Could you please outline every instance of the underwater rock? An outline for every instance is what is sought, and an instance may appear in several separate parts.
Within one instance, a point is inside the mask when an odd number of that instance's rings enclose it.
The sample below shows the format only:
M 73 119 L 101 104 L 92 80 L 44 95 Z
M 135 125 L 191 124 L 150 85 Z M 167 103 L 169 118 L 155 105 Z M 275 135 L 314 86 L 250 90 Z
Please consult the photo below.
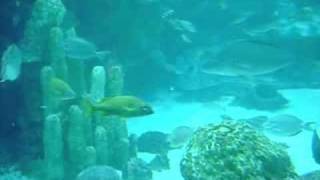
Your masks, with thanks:
M 91 166 L 81 171 L 78 175 L 76 179 L 77 180 L 121 180 L 121 173 L 117 170 L 109 166 Z
M 211 179 L 220 180 L 249 179 L 293 179 L 297 178 L 293 165 L 287 153 L 280 144 L 275 143 L 271 141 L 266 137 L 256 131 L 247 124 L 235 121 L 228 121 L 226 120 L 219 124 L 210 124 L 204 127 L 200 128 L 195 132 L 187 146 L 186 151 L 180 165 L 182 176 L 187 180 Z
M 267 110 L 272 111 L 280 109 L 286 107 L 289 101 L 286 99 L 272 87 L 265 85 L 259 85 L 254 88 L 250 88 L 241 95 L 238 95 L 234 101 L 233 100 L 232 105 L 235 105 L 244 107 L 250 109 Z
M 134 134 L 130 134 L 128 138 L 129 144 L 129 158 L 136 158 L 137 156 L 138 150 L 137 143 L 138 135 Z
M 316 170 L 302 175 L 299 177 L 299 180 L 319 180 L 320 178 L 320 170 Z
M 20 73 L 21 66 L 22 60 L 22 54 L 19 48 L 14 44 L 12 44 L 7 48 L 3 54 L 1 61 L 1 67 L 0 78 L 0 82 L 7 81 L 13 81 L 17 79 L 19 77 Z
M 149 167 L 148 164 L 141 159 L 137 158 L 131 158 L 128 163 L 127 170 L 127 180 L 152 180 L 152 171 Z
M 165 170 L 171 169 L 170 168 L 170 164 L 169 160 L 170 161 L 167 155 L 157 155 L 148 163 L 148 167 L 149 166 L 151 170 L 156 171 L 162 172 L 160 171 Z
M 35 180 L 32 178 L 28 178 L 28 177 L 23 175 L 22 172 L 15 168 L 16 167 L 11 167 L 5 168 L 1 167 L 3 168 L 0 168 L 0 179 L 3 180 Z
M 137 142 L 138 152 L 145 152 L 155 154 L 167 154 L 170 148 L 170 145 L 168 139 L 168 134 L 162 132 L 156 131 L 149 131 L 142 134 L 138 137 Z

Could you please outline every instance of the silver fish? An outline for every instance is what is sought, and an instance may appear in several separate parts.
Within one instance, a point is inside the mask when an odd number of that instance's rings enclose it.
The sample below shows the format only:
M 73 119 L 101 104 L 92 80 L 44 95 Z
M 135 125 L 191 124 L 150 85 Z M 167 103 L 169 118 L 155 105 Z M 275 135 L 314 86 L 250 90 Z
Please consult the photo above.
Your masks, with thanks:
M 283 115 L 279 115 L 272 117 L 267 121 L 263 124 L 263 127 L 266 132 L 276 135 L 281 136 L 292 136 L 296 135 L 300 133 L 304 130 L 310 130 L 314 129 L 309 127 L 311 127 L 316 123 L 314 122 L 305 122 L 299 118 L 295 116 L 286 114 L 281 114 Z
M 170 148 L 174 149 L 183 147 L 191 137 L 194 131 L 194 129 L 190 127 L 186 126 L 178 126 L 180 127 L 176 127 L 171 133 L 168 138 L 169 144 L 170 144 Z
M 178 31 L 185 32 L 196 33 L 197 31 L 196 27 L 194 26 L 192 22 L 186 20 L 180 19 L 170 19 L 169 22 L 173 28 L 177 30 Z
M 2 58 L 1 67 L 1 82 L 8 81 L 13 81 L 17 79 L 19 77 L 21 68 L 22 58 L 22 54 L 19 48 L 14 44 L 12 44 L 7 48 L 3 54 Z
M 92 43 L 82 38 L 76 37 L 72 37 L 68 38 L 64 41 L 63 46 L 67 56 L 72 59 L 76 59 L 83 60 L 98 58 L 98 59 L 103 60 L 107 57 L 106 56 L 110 54 L 110 52 L 108 51 L 97 51 L 97 50 L 96 46 Z
M 95 179 L 97 180 L 101 179 L 120 180 L 122 179 L 122 174 L 120 171 L 113 168 L 109 166 L 101 165 L 97 165 L 93 166 L 90 166 L 83 170 L 77 175 L 76 180 L 91 180 Z
M 210 74 L 220 75 L 225 76 L 240 76 L 249 77 L 268 74 L 289 66 L 289 65 L 293 64 L 293 56 L 288 52 L 271 44 L 246 40 L 239 40 L 227 44 L 217 53 L 215 59 L 210 60 L 203 64 L 202 68 L 202 72 Z

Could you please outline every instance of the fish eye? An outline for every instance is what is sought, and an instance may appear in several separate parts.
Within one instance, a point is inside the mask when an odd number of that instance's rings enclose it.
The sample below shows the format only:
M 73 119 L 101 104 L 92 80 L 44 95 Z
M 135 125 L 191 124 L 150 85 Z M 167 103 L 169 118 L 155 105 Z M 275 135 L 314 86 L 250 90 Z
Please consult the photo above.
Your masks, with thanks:
M 146 106 L 142 106 L 141 109 L 143 112 L 148 112 L 152 111 L 150 107 L 145 105 Z

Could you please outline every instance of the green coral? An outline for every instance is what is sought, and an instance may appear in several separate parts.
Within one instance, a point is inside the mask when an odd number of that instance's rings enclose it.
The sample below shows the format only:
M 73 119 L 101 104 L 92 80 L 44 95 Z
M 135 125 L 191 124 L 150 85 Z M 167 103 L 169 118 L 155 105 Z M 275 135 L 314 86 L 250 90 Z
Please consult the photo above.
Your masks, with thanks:
M 52 27 L 56 27 L 61 25 L 63 21 L 64 16 L 66 12 L 65 6 L 63 4 L 61 0 L 37 0 L 34 4 L 31 17 L 27 23 L 26 28 L 24 34 L 24 38 L 21 45 L 24 52 L 24 58 L 27 62 L 38 61 L 43 61 L 46 56 L 46 51 L 48 47 L 48 40 L 50 35 L 50 31 Z
M 43 137 L 44 151 L 44 161 L 46 166 L 45 171 L 46 169 L 46 180 L 62 180 L 64 177 L 64 163 L 63 142 L 63 133 L 62 124 L 60 118 L 56 115 L 50 115 L 46 117 L 44 124 L 44 133 Z
M 218 125 L 211 124 L 197 130 L 190 141 L 187 147 L 186 152 L 181 162 L 181 170 L 183 177 L 187 180 L 208 180 L 206 179 L 225 180 L 243 179 L 252 180 L 259 179 L 263 180 L 276 179 L 295 179 L 297 176 L 294 170 L 293 166 L 287 153 L 282 145 L 273 142 L 263 135 L 257 132 L 245 123 L 233 121 L 224 121 Z

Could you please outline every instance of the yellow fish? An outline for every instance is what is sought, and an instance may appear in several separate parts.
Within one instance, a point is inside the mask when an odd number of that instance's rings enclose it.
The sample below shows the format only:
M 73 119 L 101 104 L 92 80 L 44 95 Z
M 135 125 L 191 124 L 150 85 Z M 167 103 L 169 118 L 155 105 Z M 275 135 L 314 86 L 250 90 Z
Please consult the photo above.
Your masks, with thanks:
M 87 109 L 87 114 L 91 114 L 93 112 L 102 112 L 102 114 L 106 116 L 111 115 L 116 115 L 122 117 L 133 117 L 144 116 L 149 115 L 154 113 L 154 112 L 151 106 L 145 103 L 145 102 L 138 98 L 133 96 L 114 96 L 112 97 L 107 97 L 96 103 L 92 103 L 91 101 L 86 98 L 85 97 L 84 104 L 86 111 Z
M 58 78 L 52 78 L 49 85 L 50 85 L 50 94 L 54 97 L 59 99 L 64 100 L 74 99 L 76 97 L 76 93 L 73 90 L 69 85 L 69 84 L 62 80 Z

